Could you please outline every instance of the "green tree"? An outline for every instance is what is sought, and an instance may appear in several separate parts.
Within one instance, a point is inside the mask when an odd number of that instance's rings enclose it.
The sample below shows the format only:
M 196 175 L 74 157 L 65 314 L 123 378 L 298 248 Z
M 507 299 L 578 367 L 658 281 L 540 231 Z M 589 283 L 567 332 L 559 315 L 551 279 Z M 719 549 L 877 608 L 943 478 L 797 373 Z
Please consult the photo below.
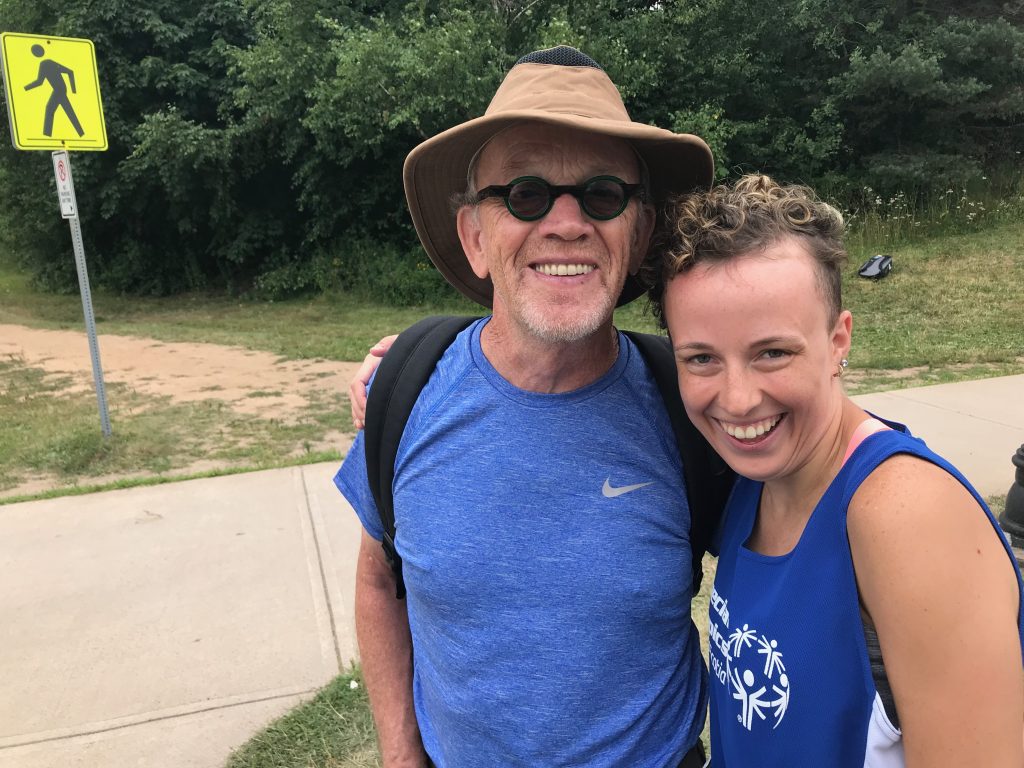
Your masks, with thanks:
M 1024 142 L 1024 29 L 1003 19 L 984 21 L 949 17 L 937 22 L 919 13 L 900 20 L 894 30 L 856 48 L 850 56 L 848 69 L 832 80 L 834 106 L 846 126 L 845 156 L 847 173 L 861 175 L 877 189 L 894 190 L 967 183 L 986 169 L 1018 163 Z
M 221 270 L 228 234 L 218 231 L 218 223 L 230 219 L 237 206 L 231 163 L 229 127 L 221 110 L 232 90 L 226 78 L 228 45 L 247 45 L 248 33 L 242 0 L 160 0 L 66 3 L 2 0 L 3 18 L 13 27 L 38 33 L 89 38 L 95 42 L 110 149 L 101 153 L 75 153 L 73 163 L 87 252 L 97 281 L 125 291 L 164 293 L 202 285 Z M 52 193 L 44 186 L 49 162 L 44 153 L 4 153 L 0 154 L 4 177 L 19 184 L 24 193 L 9 218 L 15 239 L 42 284 L 68 289 L 74 285 L 74 268 L 69 259 L 56 259 L 50 245 L 61 241 L 62 221 L 36 212 L 53 211 Z
M 503 74 L 522 53 L 562 43 L 578 46 L 603 64 L 620 89 L 634 119 L 703 136 L 713 148 L 719 177 L 760 169 L 787 181 L 822 182 L 853 195 L 862 185 L 924 194 L 929 187 L 965 182 L 998 168 L 1017 169 L 1024 139 L 1024 2 L 989 0 L 963 5 L 947 0 L 780 0 L 768 7 L 757 0 L 551 0 L 445 0 L 334 0 L 87 0 L 0 0 L 0 14 L 9 28 L 95 39 L 111 147 L 108 152 L 75 154 L 75 174 L 95 282 L 126 291 L 163 293 L 205 286 L 258 290 L 273 296 L 333 285 L 371 291 L 393 301 L 416 301 L 444 288 L 422 256 L 407 216 L 401 181 L 403 158 L 422 139 L 482 113 Z M 8 227 L 42 284 L 70 289 L 75 284 L 72 261 L 52 254 L 67 252 L 67 230 L 56 216 L 46 153 L 3 151 L 0 155 Z

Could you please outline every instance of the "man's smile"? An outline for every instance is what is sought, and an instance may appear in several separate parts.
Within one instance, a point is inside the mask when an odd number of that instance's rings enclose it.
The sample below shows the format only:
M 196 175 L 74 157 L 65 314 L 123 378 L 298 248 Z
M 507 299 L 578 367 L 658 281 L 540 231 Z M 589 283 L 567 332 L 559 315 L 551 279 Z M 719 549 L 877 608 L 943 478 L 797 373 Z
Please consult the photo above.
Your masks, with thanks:
M 542 274 L 550 276 L 575 276 L 588 274 L 596 269 L 595 265 L 589 264 L 542 263 L 530 265 L 532 269 Z

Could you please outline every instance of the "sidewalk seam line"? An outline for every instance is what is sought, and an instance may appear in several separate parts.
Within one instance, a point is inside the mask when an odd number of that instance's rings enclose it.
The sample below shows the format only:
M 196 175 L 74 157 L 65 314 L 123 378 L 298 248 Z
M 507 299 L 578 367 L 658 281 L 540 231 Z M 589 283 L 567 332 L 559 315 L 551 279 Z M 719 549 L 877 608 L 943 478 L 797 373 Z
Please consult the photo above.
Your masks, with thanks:
M 125 724 L 90 730 L 86 730 L 61 736 L 53 736 L 0 746 L 0 753 L 6 750 L 58 741 L 66 741 L 84 736 L 89 736 L 117 731 L 169 720 L 178 719 L 204 713 L 228 709 L 309 694 L 319 692 L 319 688 L 315 687 L 300 691 L 283 694 L 276 694 L 254 699 L 210 706 L 176 714 L 160 716 Z
M 968 412 L 962 411 L 950 406 L 940 405 L 924 400 L 918 399 L 912 396 L 902 395 L 900 390 L 890 392 L 877 394 L 889 394 L 895 399 L 899 399 L 922 406 L 926 406 L 937 410 L 944 411 L 962 417 L 994 425 L 1011 429 L 1017 429 L 1016 425 L 993 419 L 985 416 L 981 416 Z
M 321 584 L 327 609 L 336 661 L 336 667 L 338 674 L 343 671 L 340 653 L 340 647 L 333 608 L 324 565 L 321 547 L 320 536 L 312 511 L 305 473 L 300 466 L 299 473 L 301 478 L 306 510 L 312 532 L 316 550 L 318 568 L 321 576 Z

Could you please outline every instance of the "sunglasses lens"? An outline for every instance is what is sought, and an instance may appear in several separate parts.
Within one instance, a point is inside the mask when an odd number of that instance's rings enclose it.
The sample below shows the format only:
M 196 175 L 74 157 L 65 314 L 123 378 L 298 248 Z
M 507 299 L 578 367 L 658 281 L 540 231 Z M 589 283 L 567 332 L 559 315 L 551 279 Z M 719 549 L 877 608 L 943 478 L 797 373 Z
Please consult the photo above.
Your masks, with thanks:
M 620 214 L 625 207 L 627 201 L 624 189 L 618 182 L 608 179 L 596 179 L 587 184 L 583 196 L 583 206 L 587 213 L 596 219 L 608 219 L 613 218 Z
M 543 182 L 536 180 L 525 180 L 515 183 L 510 189 L 508 199 L 508 207 L 513 214 L 522 219 L 529 220 L 540 218 L 550 209 L 550 194 L 548 188 Z

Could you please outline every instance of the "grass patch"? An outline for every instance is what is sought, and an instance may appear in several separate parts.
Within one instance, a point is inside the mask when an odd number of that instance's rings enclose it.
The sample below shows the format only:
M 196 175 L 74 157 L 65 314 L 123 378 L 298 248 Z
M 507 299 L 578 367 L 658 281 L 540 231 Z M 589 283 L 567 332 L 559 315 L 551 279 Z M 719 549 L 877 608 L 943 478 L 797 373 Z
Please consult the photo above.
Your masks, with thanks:
M 911 367 L 946 368 L 954 364 L 998 364 L 1003 368 L 952 368 L 941 381 L 1024 371 L 1024 305 L 1020 300 L 1020 287 L 1024 282 L 1024 223 L 994 220 L 981 231 L 920 237 L 888 247 L 886 232 L 850 238 L 851 257 L 844 278 L 844 298 L 854 315 L 854 342 L 850 365 L 858 369 L 884 372 Z M 290 359 L 361 360 L 372 343 L 426 315 L 439 313 L 480 314 L 481 307 L 454 297 L 446 304 L 405 307 L 384 306 L 340 294 L 329 294 L 307 299 L 269 302 L 196 294 L 167 298 L 121 297 L 98 291 L 93 294 L 100 332 L 176 341 L 212 342 L 268 351 Z M 9 259 L 0 258 L 0 323 L 16 323 L 33 327 L 82 330 L 80 298 L 33 292 L 26 276 L 15 269 Z M 855 268 L 868 256 L 881 250 L 893 254 L 895 269 L 889 277 L 876 283 L 856 278 Z M 642 299 L 616 311 L 616 324 L 625 329 L 655 331 L 655 324 Z M 883 372 L 879 386 L 894 376 Z
M 311 298 L 272 302 L 205 294 L 191 294 L 164 298 L 120 296 L 97 289 L 92 294 L 99 333 L 145 337 L 164 341 L 217 343 L 267 351 L 288 359 L 362 360 L 368 348 L 383 336 L 396 332 L 426 315 L 439 313 L 478 314 L 479 307 L 457 297 L 445 305 L 398 307 L 382 305 L 340 294 L 327 294 Z M 0 255 L 0 323 L 18 324 L 36 328 L 84 331 L 81 302 L 77 295 L 42 294 L 33 290 L 27 275 L 16 269 L 11 258 Z
M 884 280 L 873 282 L 850 276 L 844 283 L 845 298 L 854 315 L 854 339 L 850 365 L 870 369 L 902 368 L 912 366 L 944 367 L 953 364 L 998 363 L 1021 369 L 1024 356 L 1024 305 L 1020 300 L 1024 274 L 1024 224 L 1005 224 L 979 232 L 927 240 L 893 251 L 895 270 Z M 970 367 L 951 373 L 957 378 L 970 378 Z M 854 267 L 870 253 L 863 252 L 851 259 Z
M 145 396 L 122 384 L 107 384 L 113 435 L 109 440 L 101 436 L 96 398 L 91 390 L 68 389 L 68 377 L 47 375 L 43 370 L 26 364 L 20 357 L 0 357 L 0 477 L 0 493 L 29 484 L 40 488 L 17 494 L 19 498 L 36 497 L 43 491 L 69 492 L 83 485 L 109 487 L 112 481 L 103 476 L 119 476 L 116 481 L 137 479 L 137 475 L 160 478 L 170 473 L 194 475 L 209 468 L 208 463 L 219 464 L 219 470 L 268 468 L 286 463 L 307 463 L 341 456 L 337 451 L 325 451 L 324 444 L 330 435 L 349 431 L 347 398 L 343 393 L 328 391 L 315 393 L 309 406 L 295 422 L 239 415 L 219 399 L 174 404 L 168 397 Z M 112 487 L 125 487 L 115 481 Z
M 286 459 L 274 462 L 262 467 L 240 466 L 219 468 L 202 472 L 191 472 L 121 478 L 107 482 L 76 485 L 51 489 L 45 491 L 0 497 L 0 506 L 24 502 L 83 495 L 114 490 L 160 485 L 198 479 L 227 476 L 266 469 L 275 469 L 329 461 L 340 461 L 343 455 L 338 451 L 321 451 L 310 453 L 298 459 Z
M 1007 495 L 1005 494 L 986 497 L 986 502 L 995 516 L 998 518 L 1004 511 L 1006 502 Z
M 378 768 L 380 764 L 368 701 L 359 670 L 354 670 L 336 678 L 309 702 L 298 707 L 269 726 L 232 754 L 225 768 Z
M 890 276 L 877 282 L 856 277 L 856 269 L 869 256 L 884 249 L 866 244 L 851 250 L 843 282 L 844 303 L 854 316 L 850 371 L 866 372 L 857 392 L 1024 373 L 1024 303 L 1020 300 L 1024 276 L 1024 223 L 1006 222 L 987 227 L 984 231 L 927 238 L 886 250 L 894 257 L 894 269 Z M 615 318 L 620 327 L 641 330 L 656 329 L 642 299 L 618 310 Z M 914 377 L 907 377 L 906 368 L 919 368 Z

